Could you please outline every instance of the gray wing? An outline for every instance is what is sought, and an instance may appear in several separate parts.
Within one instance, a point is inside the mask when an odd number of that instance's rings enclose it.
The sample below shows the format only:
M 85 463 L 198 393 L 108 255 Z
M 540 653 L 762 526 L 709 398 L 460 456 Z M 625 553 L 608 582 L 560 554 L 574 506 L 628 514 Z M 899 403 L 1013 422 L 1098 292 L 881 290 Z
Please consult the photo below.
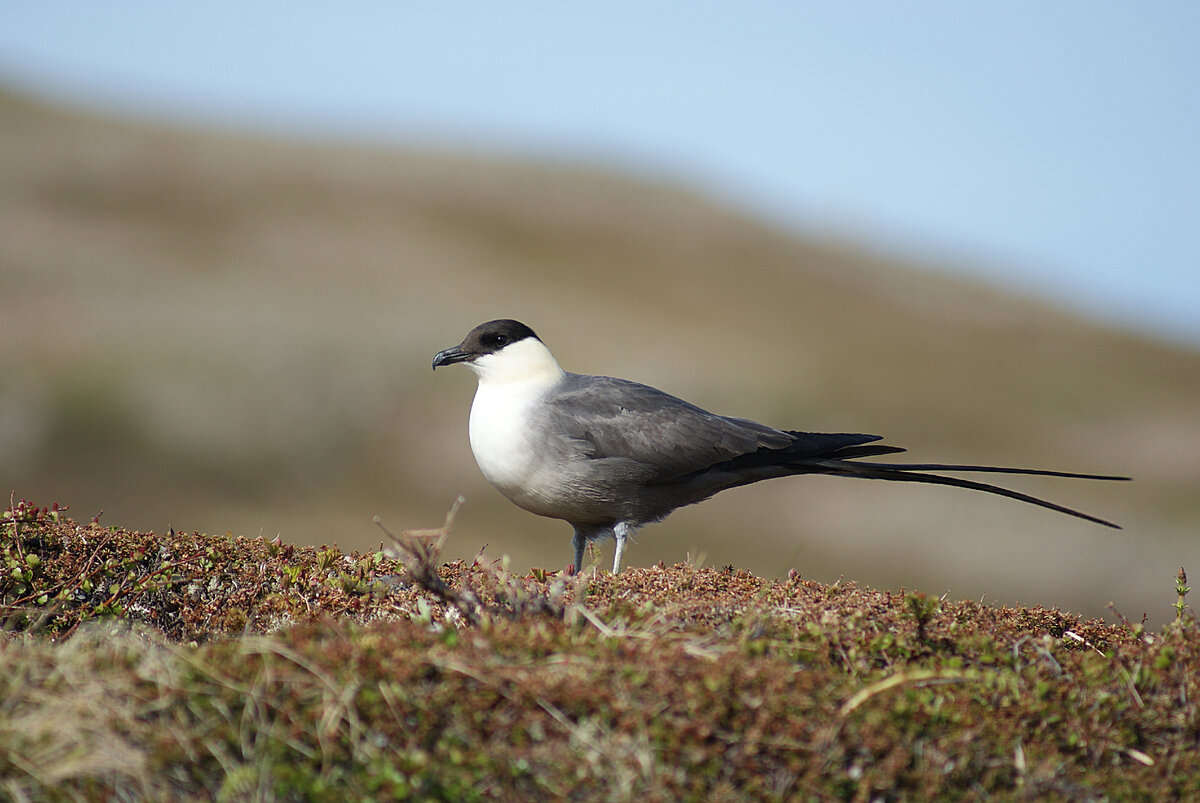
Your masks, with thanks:
M 568 374 L 544 401 L 550 431 L 565 436 L 572 450 L 580 457 L 595 459 L 624 458 L 642 465 L 650 471 L 650 481 L 664 482 L 765 448 L 780 449 L 795 443 L 794 435 L 749 420 L 719 416 L 652 387 L 616 378 Z

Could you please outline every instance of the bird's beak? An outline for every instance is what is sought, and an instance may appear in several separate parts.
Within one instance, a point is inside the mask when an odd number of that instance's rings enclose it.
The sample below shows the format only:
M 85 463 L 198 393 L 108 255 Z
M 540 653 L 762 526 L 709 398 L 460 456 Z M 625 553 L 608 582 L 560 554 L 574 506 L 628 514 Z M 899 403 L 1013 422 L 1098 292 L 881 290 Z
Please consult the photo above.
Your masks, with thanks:
M 461 346 L 455 346 L 441 351 L 436 354 L 433 360 L 432 366 L 435 371 L 437 367 L 464 361 L 471 359 L 473 355 L 462 350 Z

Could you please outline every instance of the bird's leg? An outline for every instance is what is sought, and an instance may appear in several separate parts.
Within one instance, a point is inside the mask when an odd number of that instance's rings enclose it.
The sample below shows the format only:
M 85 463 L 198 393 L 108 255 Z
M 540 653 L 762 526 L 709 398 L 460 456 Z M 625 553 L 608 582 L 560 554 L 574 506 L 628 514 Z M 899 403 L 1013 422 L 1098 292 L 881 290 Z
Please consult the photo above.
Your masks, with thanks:
M 576 574 L 582 573 L 583 567 L 583 556 L 585 547 L 588 542 L 587 534 L 582 530 L 576 527 L 572 541 L 574 549 L 574 566 Z
M 613 526 L 612 531 L 615 542 L 615 548 L 613 570 L 614 575 L 619 573 L 622 555 L 627 539 L 636 533 L 634 528 L 624 522 L 619 522 Z

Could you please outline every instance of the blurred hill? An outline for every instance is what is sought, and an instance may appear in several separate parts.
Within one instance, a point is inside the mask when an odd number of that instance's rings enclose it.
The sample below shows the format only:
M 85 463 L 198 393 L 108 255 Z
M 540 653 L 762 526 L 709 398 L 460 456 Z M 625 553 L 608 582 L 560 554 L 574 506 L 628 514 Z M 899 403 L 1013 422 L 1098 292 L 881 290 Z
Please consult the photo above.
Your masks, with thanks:
M 775 577 L 794 566 L 806 577 L 1005 601 L 1051 604 L 1100 615 L 1110 599 L 1130 618 L 1169 616 L 1178 565 L 1200 571 L 1200 354 L 1074 317 L 1042 303 L 880 256 L 852 244 L 812 240 L 770 226 L 686 189 L 592 167 L 439 151 L 295 142 L 105 118 L 0 93 L 0 487 L 43 504 L 71 504 L 73 516 L 136 528 L 232 532 L 356 548 L 379 542 L 375 513 L 396 530 L 437 525 L 458 493 L 467 497 L 446 557 L 510 554 L 516 566 L 560 567 L 570 559 L 570 527 L 513 509 L 479 477 L 465 435 L 474 378 L 465 370 L 430 373 L 430 357 L 484 319 L 515 316 L 536 328 L 568 370 L 619 375 L 653 384 L 711 409 L 789 428 L 881 433 L 920 461 L 965 461 L 1132 474 L 1137 482 L 1117 485 L 1046 479 L 1014 480 L 1014 486 L 1122 522 L 1122 534 L 1020 504 L 964 491 L 824 478 L 785 480 L 733 491 L 644 530 L 626 555 L 630 566 L 694 556 Z

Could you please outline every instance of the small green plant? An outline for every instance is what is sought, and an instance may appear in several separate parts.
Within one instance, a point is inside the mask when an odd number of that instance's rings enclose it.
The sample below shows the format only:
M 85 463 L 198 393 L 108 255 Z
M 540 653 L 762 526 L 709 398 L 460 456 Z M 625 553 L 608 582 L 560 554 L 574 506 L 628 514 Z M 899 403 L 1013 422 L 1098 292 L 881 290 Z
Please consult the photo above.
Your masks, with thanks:
M 356 576 L 343 571 L 338 571 L 336 581 L 339 588 L 344 592 L 352 594 L 361 594 L 366 592 L 368 588 L 361 575 Z
M 910 616 L 916 621 L 917 629 L 917 640 L 924 643 L 927 639 L 926 630 L 927 625 L 940 610 L 940 598 L 919 592 L 914 592 L 906 597 L 906 605 Z
M 332 569 L 343 553 L 336 549 L 328 549 L 321 551 L 318 555 L 318 569 L 322 572 L 326 572 Z
M 289 565 L 282 568 L 281 586 L 285 590 L 297 583 L 304 568 L 298 565 Z
M 1176 611 L 1176 624 L 1182 624 L 1185 610 L 1189 607 L 1186 602 L 1186 597 L 1191 588 L 1187 585 L 1187 576 L 1184 568 L 1180 567 L 1179 571 L 1176 578 L 1176 586 L 1177 600 L 1173 606 Z
M 0 536 L 0 560 L 2 564 L 0 571 L 0 603 L 17 607 L 32 604 L 43 606 L 49 601 L 50 595 L 40 589 L 43 572 L 43 561 L 41 556 L 33 550 L 38 548 L 38 540 L 32 536 L 27 544 L 27 534 L 40 526 L 57 523 L 65 509 L 55 503 L 50 507 L 40 507 L 24 499 L 18 501 L 10 496 L 10 505 L 0 515 L 4 528 Z

